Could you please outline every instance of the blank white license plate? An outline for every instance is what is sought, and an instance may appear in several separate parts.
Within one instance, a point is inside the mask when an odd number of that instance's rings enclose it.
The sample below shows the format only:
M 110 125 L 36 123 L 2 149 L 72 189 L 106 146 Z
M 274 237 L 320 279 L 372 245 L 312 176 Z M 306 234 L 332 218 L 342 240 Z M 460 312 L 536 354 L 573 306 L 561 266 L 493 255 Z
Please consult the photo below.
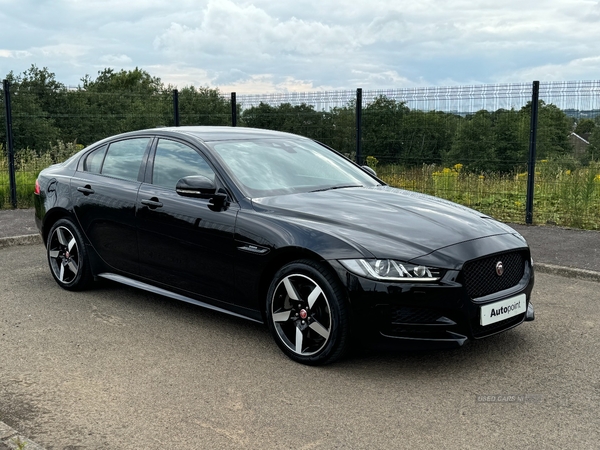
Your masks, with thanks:
M 480 324 L 483 326 L 498 322 L 502 320 L 510 318 L 526 312 L 526 294 L 520 294 L 520 295 L 507 299 L 490 304 L 481 307 L 480 320 Z

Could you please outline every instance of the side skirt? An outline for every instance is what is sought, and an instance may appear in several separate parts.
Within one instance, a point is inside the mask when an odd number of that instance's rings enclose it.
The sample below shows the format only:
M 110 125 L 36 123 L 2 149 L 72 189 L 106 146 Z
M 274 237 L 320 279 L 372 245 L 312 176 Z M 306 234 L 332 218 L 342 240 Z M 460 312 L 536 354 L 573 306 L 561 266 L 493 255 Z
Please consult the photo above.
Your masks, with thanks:
M 97 276 L 136 288 L 148 291 L 152 293 L 164 296 L 205 308 L 223 313 L 262 324 L 263 322 L 216 306 L 182 295 L 135 280 L 116 274 L 105 272 L 97 275 Z

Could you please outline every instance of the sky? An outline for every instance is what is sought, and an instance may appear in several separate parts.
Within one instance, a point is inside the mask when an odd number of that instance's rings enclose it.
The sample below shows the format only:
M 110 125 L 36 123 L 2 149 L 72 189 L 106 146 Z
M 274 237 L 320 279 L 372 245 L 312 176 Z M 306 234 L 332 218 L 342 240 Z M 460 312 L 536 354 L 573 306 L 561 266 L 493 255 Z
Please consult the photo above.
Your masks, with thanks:
M 75 87 L 86 74 L 94 78 L 105 68 L 132 70 L 138 67 L 176 87 L 203 86 L 246 94 L 364 89 L 381 89 L 544 81 L 599 80 L 600 76 L 600 1 L 584 0 L 276 0 L 0 0 L 0 78 L 11 72 L 21 73 L 32 65 L 49 68 L 60 82 Z

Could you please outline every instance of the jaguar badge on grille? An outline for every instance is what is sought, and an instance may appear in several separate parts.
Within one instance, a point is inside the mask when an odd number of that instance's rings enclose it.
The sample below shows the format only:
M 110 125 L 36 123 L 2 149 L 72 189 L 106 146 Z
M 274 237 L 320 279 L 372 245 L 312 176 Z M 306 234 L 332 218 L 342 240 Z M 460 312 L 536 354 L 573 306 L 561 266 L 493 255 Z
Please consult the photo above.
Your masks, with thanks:
M 498 276 L 502 276 L 504 272 L 504 269 L 502 261 L 498 261 L 496 265 L 496 272 Z

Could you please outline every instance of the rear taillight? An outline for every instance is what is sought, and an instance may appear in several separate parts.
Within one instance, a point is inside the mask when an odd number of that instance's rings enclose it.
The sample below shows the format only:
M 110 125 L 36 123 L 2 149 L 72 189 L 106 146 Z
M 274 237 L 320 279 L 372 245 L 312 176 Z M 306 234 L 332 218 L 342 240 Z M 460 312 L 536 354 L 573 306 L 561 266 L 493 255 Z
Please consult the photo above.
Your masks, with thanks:
M 40 187 L 39 182 L 36 178 L 34 193 L 36 195 L 40 195 Z

